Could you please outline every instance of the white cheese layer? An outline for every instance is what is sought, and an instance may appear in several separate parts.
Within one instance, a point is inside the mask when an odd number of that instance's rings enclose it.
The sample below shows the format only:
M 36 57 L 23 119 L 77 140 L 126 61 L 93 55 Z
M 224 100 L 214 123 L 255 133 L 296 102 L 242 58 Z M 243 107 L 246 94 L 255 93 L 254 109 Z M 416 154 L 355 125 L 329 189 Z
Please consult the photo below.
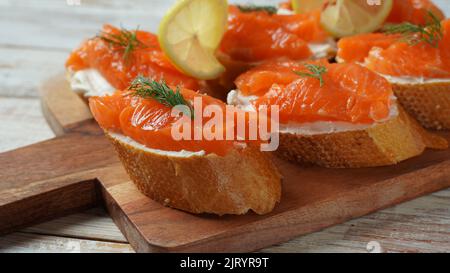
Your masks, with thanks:
M 293 15 L 295 14 L 294 11 L 287 9 L 282 8 L 278 8 L 277 11 L 277 15 Z
M 337 45 L 335 41 L 331 38 L 328 38 L 325 42 L 321 43 L 309 43 L 308 46 L 311 51 L 312 52 L 315 59 L 326 58 L 330 56 L 330 53 L 333 53 L 337 51 Z
M 82 94 L 86 97 L 95 96 L 100 96 L 110 94 L 112 94 L 115 90 L 103 77 L 97 70 L 93 69 L 87 69 L 85 70 L 78 71 L 69 75 L 70 79 L 70 83 L 71 87 L 74 92 Z M 139 143 L 127 136 L 118 133 L 108 132 L 112 137 L 118 140 L 134 147 L 137 149 L 161 155 L 169 156 L 174 157 L 182 157 L 186 158 L 196 156 L 204 156 L 206 151 L 193 152 L 184 150 L 175 152 L 176 151 L 167 151 L 156 149 L 149 148 L 144 145 Z
M 82 70 L 68 73 L 69 81 L 72 90 L 77 93 L 82 95 L 85 97 L 97 96 L 101 96 L 111 94 L 115 91 L 115 88 L 109 84 L 109 82 L 95 69 L 86 69 Z
M 439 83 L 450 83 L 450 78 L 428 78 L 424 77 L 404 76 L 394 76 L 383 74 L 376 72 L 381 76 L 382 76 L 390 82 L 390 83 L 395 84 L 418 84 Z M 380 56 L 382 49 L 378 47 L 373 47 L 369 53 L 369 55 Z M 367 57 L 363 64 L 359 64 L 366 67 L 367 65 Z M 343 60 L 339 59 L 336 60 L 339 62 L 343 62 Z
M 331 37 L 324 42 L 322 43 L 310 43 L 308 44 L 309 48 L 313 54 L 315 59 L 325 58 L 329 56 L 331 52 L 336 52 L 337 50 L 337 46 L 335 41 Z M 278 15 L 294 15 L 295 13 L 291 10 L 280 8 L 276 11 Z
M 179 151 L 168 151 L 150 148 L 142 144 L 137 142 L 129 137 L 118 133 L 108 132 L 113 138 L 136 148 L 137 149 L 156 154 L 173 157 L 178 157 L 187 158 L 197 156 L 205 156 L 205 151 L 192 152 L 183 150 Z
M 341 132 L 364 130 L 373 126 L 375 126 L 379 123 L 369 124 L 357 124 L 348 122 L 336 121 L 316 121 L 318 122 L 297 123 L 293 122 L 286 124 L 280 124 L 280 133 L 288 133 L 306 135 L 310 135 L 325 134 Z M 228 104 L 237 106 L 246 111 L 255 111 L 255 109 L 251 103 L 251 101 L 257 99 L 257 96 L 243 96 L 239 90 L 234 90 L 228 93 L 227 100 Z M 394 118 L 398 115 L 398 108 L 396 102 L 396 98 L 392 96 L 392 105 L 389 116 L 386 120 Z
M 399 77 L 391 76 L 383 74 L 377 73 L 387 79 L 390 83 L 397 84 L 419 84 L 440 83 L 450 83 L 450 78 L 435 78 L 415 77 L 405 76 Z

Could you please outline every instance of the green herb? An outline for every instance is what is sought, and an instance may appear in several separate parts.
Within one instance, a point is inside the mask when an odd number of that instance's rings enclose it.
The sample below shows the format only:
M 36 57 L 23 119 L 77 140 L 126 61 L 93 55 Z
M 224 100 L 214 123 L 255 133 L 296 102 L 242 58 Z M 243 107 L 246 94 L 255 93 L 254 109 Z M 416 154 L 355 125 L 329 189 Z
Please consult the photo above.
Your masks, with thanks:
M 138 48 L 146 48 L 147 46 L 143 43 L 137 39 L 136 31 L 130 31 L 122 28 L 118 34 L 109 33 L 105 32 L 101 32 L 97 37 L 98 37 L 113 46 L 119 47 L 124 49 L 123 59 L 127 60 L 132 52 Z
M 327 68 L 324 66 L 317 65 L 311 64 L 304 64 L 304 65 L 311 73 L 300 72 L 298 71 L 292 71 L 295 73 L 300 76 L 306 77 L 310 77 L 318 79 L 320 82 L 320 86 L 321 88 L 324 84 L 324 82 L 322 74 L 326 73 L 327 72 Z
M 246 13 L 251 12 L 264 11 L 271 15 L 276 14 L 278 10 L 277 7 L 273 6 L 259 6 L 252 4 L 248 4 L 250 5 L 237 5 L 237 6 L 241 12 L 245 12 Z
M 440 20 L 437 16 L 430 11 L 428 11 L 428 17 L 426 25 L 423 26 L 410 23 L 405 23 L 394 25 L 390 25 L 385 27 L 384 32 L 387 34 L 401 34 L 404 41 L 411 45 L 415 45 L 421 42 L 425 42 L 428 43 L 434 47 L 438 46 L 439 42 L 443 37 L 443 33 Z
M 158 82 L 147 78 L 142 76 L 137 76 L 133 81 L 129 88 L 133 93 L 134 95 L 139 96 L 143 98 L 151 98 L 156 100 L 162 104 L 170 107 L 174 107 L 178 105 L 184 105 L 188 106 L 190 110 L 188 114 L 187 110 L 184 114 L 189 115 L 193 118 L 194 113 L 192 105 L 181 95 L 179 87 L 175 91 L 168 86 L 164 81 Z

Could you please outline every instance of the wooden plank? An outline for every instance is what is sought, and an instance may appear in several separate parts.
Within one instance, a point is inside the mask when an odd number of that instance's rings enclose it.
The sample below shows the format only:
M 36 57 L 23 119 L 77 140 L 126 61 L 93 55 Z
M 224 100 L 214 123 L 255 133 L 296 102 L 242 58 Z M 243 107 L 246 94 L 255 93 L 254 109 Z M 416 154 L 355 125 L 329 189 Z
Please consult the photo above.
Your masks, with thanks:
M 0 152 L 2 152 L 41 141 L 47 139 L 52 138 L 54 135 L 44 118 L 41 109 L 41 103 L 38 99 L 22 98 L 8 98 L 0 97 L 0 148 Z
M 49 0 L 34 2 L 20 0 L 18 1 L 5 1 L 0 11 L 0 24 L 4 27 L 0 28 L 0 45 L 42 48 L 62 50 L 72 50 L 85 39 L 96 34 L 104 23 L 110 23 L 118 26 L 122 25 L 133 29 L 138 26 L 142 29 L 155 32 L 163 15 L 173 2 L 160 0 L 156 1 L 149 1 L 143 0 L 133 1 L 81 0 L 81 5 L 77 6 L 68 5 L 66 1 Z M 30 35 L 34 39 L 29 39 Z
M 71 50 L 77 47 L 83 40 L 96 35 L 99 31 L 104 23 L 108 23 L 129 28 L 135 28 L 139 25 L 141 29 L 156 31 L 160 20 L 163 15 L 163 9 L 158 5 L 152 5 L 152 2 L 147 1 L 147 8 L 131 10 L 131 12 L 125 8 L 107 10 L 75 7 L 66 5 L 64 1 L 58 1 L 60 6 L 53 8 L 40 7 L 30 8 L 18 6 L 12 6 L 0 9 L 0 23 L 3 27 L 0 30 L 0 46 L 35 48 L 57 50 Z M 28 39 L 31 35 L 34 39 Z M 133 13 L 133 17 L 128 15 Z
M 39 97 L 38 88 L 43 82 L 51 76 L 64 70 L 64 63 L 69 53 L 68 50 L 64 52 L 25 48 L 0 47 L 0 96 L 25 97 Z
M 95 179 L 97 174 L 102 172 L 102 168 L 112 168 L 103 170 L 117 179 L 126 177 L 116 157 L 111 156 L 113 147 L 103 138 L 103 132 L 92 122 L 80 125 L 82 128 L 73 128 L 72 133 L 67 135 L 12 151 L 0 154 L 0 207 L 0 232 L 8 232 L 13 229 L 59 216 L 92 206 L 97 200 L 97 183 Z M 85 145 L 79 145 L 80 141 Z
M 29 227 L 22 230 L 20 232 L 28 233 L 48 235 L 96 240 L 114 242 L 127 243 L 126 239 L 103 208 L 98 207 L 93 209 L 63 217 L 47 222 Z
M 354 252 L 367 253 L 367 244 L 372 241 L 378 241 L 385 252 L 450 252 L 450 238 L 449 234 L 450 228 L 450 189 L 439 192 L 357 219 L 324 230 L 319 232 L 299 237 L 283 244 L 263 249 L 262 252 L 271 252 L 275 253 L 284 252 L 317 253 Z M 22 232 L 73 237 L 97 239 L 108 241 L 126 242 L 121 233 L 103 209 L 97 208 L 85 212 L 64 217 L 39 225 L 22 230 Z
M 367 244 L 373 241 L 379 243 L 383 252 L 450 252 L 450 189 L 448 189 L 385 210 L 326 229 L 322 231 L 297 238 L 287 243 L 264 249 L 263 252 L 355 252 L 367 253 Z
M 0 253 L 8 252 L 21 253 L 102 253 L 106 252 L 121 253 L 127 253 L 134 252 L 129 244 L 117 243 L 71 238 L 38 235 L 34 234 L 20 233 L 15 233 L 0 237 Z

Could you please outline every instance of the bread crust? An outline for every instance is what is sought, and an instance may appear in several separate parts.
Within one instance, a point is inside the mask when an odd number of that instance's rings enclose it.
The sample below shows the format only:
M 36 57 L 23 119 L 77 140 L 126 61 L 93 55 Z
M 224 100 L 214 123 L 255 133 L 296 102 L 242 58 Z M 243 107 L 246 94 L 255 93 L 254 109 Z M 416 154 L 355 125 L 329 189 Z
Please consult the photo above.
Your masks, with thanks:
M 350 168 L 371 167 L 392 165 L 407 159 L 421 154 L 426 148 L 445 149 L 449 146 L 445 139 L 430 133 L 423 129 L 416 121 L 411 118 L 400 107 L 398 116 L 390 120 L 364 130 L 351 131 L 314 135 L 303 135 L 288 133 L 280 133 L 280 147 L 276 153 L 281 157 L 291 161 L 318 165 L 331 168 Z
M 211 213 L 220 215 L 231 214 L 244 214 L 251 210 L 259 214 L 265 214 L 270 212 L 280 200 L 281 194 L 281 176 L 268 155 L 261 152 L 255 147 L 249 147 L 242 149 L 236 148 L 223 157 L 211 154 L 201 156 L 197 155 L 188 157 L 177 157 L 159 154 L 140 149 L 116 138 L 106 132 L 106 134 L 113 144 L 127 172 L 140 191 L 152 199 L 164 205 L 193 213 Z
M 393 89 L 399 101 L 408 113 L 418 120 L 422 126 L 429 129 L 442 130 L 450 130 L 450 81 L 448 82 L 416 83 L 412 84 L 404 84 L 392 83 Z

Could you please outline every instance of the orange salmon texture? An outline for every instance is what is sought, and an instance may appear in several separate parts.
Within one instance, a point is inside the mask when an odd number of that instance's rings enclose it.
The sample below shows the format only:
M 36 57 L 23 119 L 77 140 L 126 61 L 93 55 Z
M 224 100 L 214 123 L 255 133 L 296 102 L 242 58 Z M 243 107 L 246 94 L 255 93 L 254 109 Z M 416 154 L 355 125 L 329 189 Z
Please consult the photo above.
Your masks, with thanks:
M 123 89 L 127 88 L 133 79 L 139 74 L 158 81 L 164 80 L 171 85 L 180 85 L 186 88 L 197 90 L 199 85 L 197 80 L 185 75 L 177 70 L 171 63 L 162 51 L 158 42 L 157 36 L 151 33 L 137 30 L 136 37 L 140 44 L 127 56 L 125 56 L 125 47 L 112 44 L 98 37 L 87 40 L 76 50 L 70 56 L 66 63 L 67 69 L 73 72 L 90 68 L 97 69 L 104 78 L 116 89 Z M 103 28 L 102 33 L 110 35 L 120 35 L 121 30 L 106 24 Z
M 338 44 L 338 51 L 337 60 L 344 62 L 357 62 L 364 63 L 366 67 L 379 73 L 392 76 L 424 77 L 429 78 L 450 78 L 450 20 L 446 20 L 441 23 L 442 26 L 443 36 L 436 47 L 426 42 L 421 42 L 415 45 L 411 45 L 403 41 L 400 36 L 396 35 L 376 34 L 365 34 L 341 39 Z
M 264 11 L 246 12 L 242 12 L 237 6 L 230 6 L 229 10 L 228 29 L 224 36 L 220 46 L 220 51 L 235 60 L 247 62 L 256 62 L 284 58 L 299 60 L 309 58 L 312 54 L 307 43 L 322 42 L 326 40 L 327 35 L 320 25 L 320 10 L 306 14 L 286 15 L 272 15 Z
M 260 105 L 278 105 L 280 109 L 280 123 L 285 124 L 291 122 L 300 123 L 320 121 L 338 121 L 368 124 L 388 118 L 393 94 L 391 86 L 384 78 L 357 64 L 329 64 L 325 59 L 308 63 L 324 67 L 328 70 L 322 75 L 324 84 L 320 87 L 320 81 L 316 78 L 298 75 L 296 72 L 312 73 L 305 68 L 304 64 L 292 61 L 267 63 L 253 69 L 240 76 L 236 81 L 237 88 L 246 96 L 254 96 L 258 97 L 253 103 L 256 108 Z
M 133 95 L 128 91 L 117 91 L 112 96 L 92 97 L 89 101 L 89 105 L 94 117 L 101 127 L 106 130 L 122 134 L 150 148 L 158 149 L 168 151 L 179 151 L 183 150 L 195 152 L 204 151 L 221 155 L 226 154 L 229 149 L 233 147 L 233 141 L 221 140 L 184 140 L 176 141 L 172 135 L 172 125 L 181 118 L 185 119 L 192 126 L 188 116 L 176 117 L 171 116 L 172 108 L 162 104 L 153 99 L 142 98 Z M 203 106 L 214 104 L 224 109 L 225 105 L 223 102 L 187 89 L 182 89 L 180 92 L 186 100 L 190 101 L 197 97 L 201 97 Z
M 132 90 L 126 91 L 117 91 L 111 95 L 89 98 L 90 109 L 94 117 L 101 127 L 105 130 L 122 134 L 150 148 L 168 151 L 179 151 L 183 150 L 195 152 L 204 151 L 222 156 L 235 146 L 235 141 L 243 142 L 250 145 L 261 144 L 268 139 L 262 140 L 259 132 L 254 140 L 250 138 L 250 124 L 258 124 L 258 130 L 263 121 L 270 128 L 272 122 L 264 116 L 252 116 L 233 106 L 227 106 L 221 101 L 206 95 L 186 89 L 179 89 L 181 95 L 192 104 L 195 99 L 201 99 L 201 109 L 194 109 L 195 114 L 194 120 L 189 117 L 182 115 L 173 116 L 172 108 L 161 103 L 152 98 L 143 98 L 135 95 Z M 172 134 L 172 128 L 175 123 L 183 129 L 188 126 L 190 134 L 189 139 L 177 140 Z M 222 125 L 209 127 L 215 136 L 221 135 L 222 139 L 206 139 L 203 130 L 210 123 L 217 118 Z M 213 106 L 222 113 L 222 120 L 214 114 L 210 115 L 204 114 L 197 115 L 198 111 L 205 113 L 206 106 Z M 194 131 L 200 128 L 201 140 L 195 140 Z M 237 121 L 245 122 L 244 131 L 239 131 Z M 230 119 L 235 121 L 230 123 Z M 184 131 L 179 133 L 184 135 Z

